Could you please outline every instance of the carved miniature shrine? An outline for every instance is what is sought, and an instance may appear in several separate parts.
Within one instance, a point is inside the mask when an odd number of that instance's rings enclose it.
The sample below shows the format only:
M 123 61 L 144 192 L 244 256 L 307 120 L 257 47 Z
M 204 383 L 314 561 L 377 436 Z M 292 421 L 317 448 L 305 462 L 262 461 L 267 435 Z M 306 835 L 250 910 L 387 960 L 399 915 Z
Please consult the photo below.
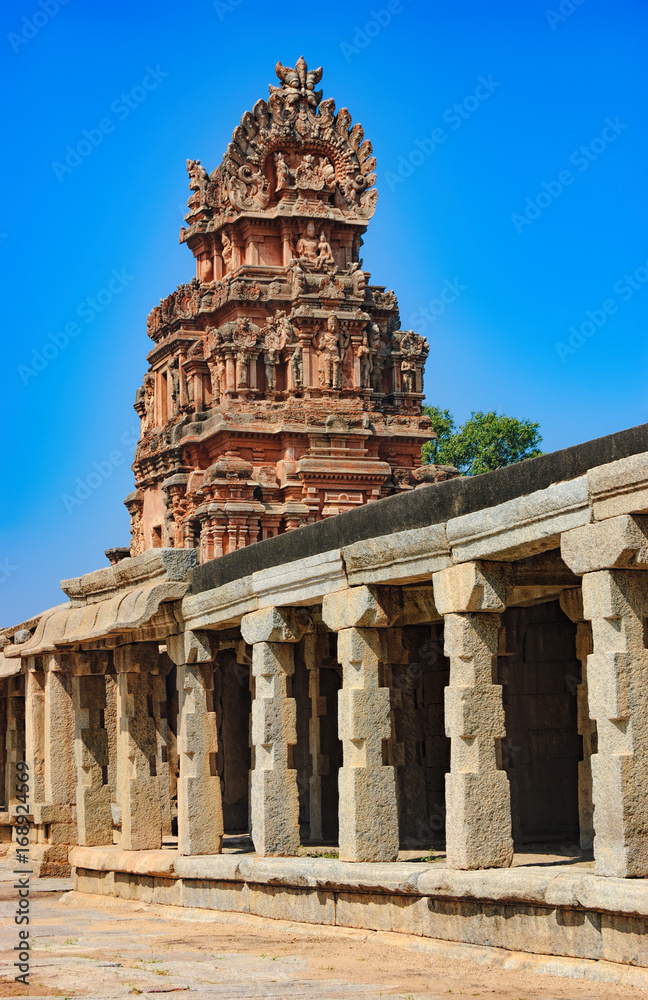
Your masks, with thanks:
M 323 70 L 309 71 L 302 57 L 293 70 L 276 64 L 280 85 L 244 115 L 220 165 L 209 175 L 198 159 L 187 161 L 191 194 L 181 239 L 197 258 L 197 276 L 164 299 L 151 311 L 146 325 L 154 346 L 148 356 L 150 367 L 134 404 L 142 422 L 134 465 L 136 489 L 125 501 L 132 516 L 132 555 L 157 546 L 198 548 L 200 562 L 370 501 L 412 488 L 425 473 L 419 470 L 422 445 L 434 435 L 422 410 L 424 365 L 429 347 L 423 336 L 401 329 L 395 293 L 373 284 L 358 254 L 377 200 L 373 148 L 351 116 L 315 89 Z

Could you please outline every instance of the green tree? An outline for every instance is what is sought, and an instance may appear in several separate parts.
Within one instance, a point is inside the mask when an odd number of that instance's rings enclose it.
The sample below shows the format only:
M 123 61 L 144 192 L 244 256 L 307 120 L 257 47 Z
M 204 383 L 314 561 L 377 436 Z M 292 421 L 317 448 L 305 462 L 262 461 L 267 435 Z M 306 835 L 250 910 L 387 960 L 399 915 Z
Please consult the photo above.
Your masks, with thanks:
M 457 430 L 455 422 L 449 411 L 427 406 L 423 410 L 431 419 L 432 427 L 437 433 L 436 440 L 425 444 L 423 450 L 423 460 L 428 463 L 452 465 L 465 475 L 477 475 L 542 454 L 538 447 L 542 441 L 538 423 L 519 419 L 494 412 L 472 412 L 470 418 Z

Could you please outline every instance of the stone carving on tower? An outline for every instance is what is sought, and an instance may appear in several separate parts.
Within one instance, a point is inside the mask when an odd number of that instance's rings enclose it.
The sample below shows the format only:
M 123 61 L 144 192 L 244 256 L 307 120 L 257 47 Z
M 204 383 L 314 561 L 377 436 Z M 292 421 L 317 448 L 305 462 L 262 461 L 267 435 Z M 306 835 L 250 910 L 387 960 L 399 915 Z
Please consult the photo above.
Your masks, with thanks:
M 213 558 L 253 542 L 417 485 L 422 444 L 434 436 L 422 411 L 424 369 L 428 342 L 414 331 L 401 331 L 396 295 L 372 283 L 359 255 L 363 236 L 376 207 L 376 160 L 360 125 L 316 88 L 323 74 L 299 59 L 294 69 L 277 64 L 278 85 L 241 118 L 221 164 L 209 174 L 199 160 L 187 160 L 190 195 L 181 239 L 196 257 L 197 276 L 160 301 L 147 318 L 147 333 L 153 342 L 148 371 L 134 403 L 142 424 L 134 465 L 136 490 L 126 500 L 132 519 L 132 554 L 157 546 L 197 547 L 200 561 Z

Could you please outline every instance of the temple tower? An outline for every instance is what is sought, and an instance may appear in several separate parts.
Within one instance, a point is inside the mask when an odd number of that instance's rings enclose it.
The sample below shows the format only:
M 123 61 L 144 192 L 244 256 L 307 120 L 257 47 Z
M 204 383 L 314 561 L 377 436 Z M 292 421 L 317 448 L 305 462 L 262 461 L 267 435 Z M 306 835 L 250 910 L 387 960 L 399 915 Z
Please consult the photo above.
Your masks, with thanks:
M 270 536 L 416 486 L 422 444 L 434 436 L 423 410 L 423 368 L 429 347 L 423 336 L 401 329 L 395 293 L 372 283 L 359 255 L 363 235 L 376 206 L 375 159 L 362 127 L 315 89 L 323 70 L 309 70 L 301 57 L 294 70 L 276 64 L 280 84 L 243 116 L 221 163 L 210 175 L 198 160 L 186 161 L 191 193 L 180 241 L 187 244 L 196 258 L 197 276 L 164 299 L 150 313 L 146 327 L 154 345 L 148 356 L 150 366 L 134 403 L 142 424 L 134 465 L 136 489 L 125 501 L 132 520 L 132 556 L 157 546 L 193 547 L 202 562 Z

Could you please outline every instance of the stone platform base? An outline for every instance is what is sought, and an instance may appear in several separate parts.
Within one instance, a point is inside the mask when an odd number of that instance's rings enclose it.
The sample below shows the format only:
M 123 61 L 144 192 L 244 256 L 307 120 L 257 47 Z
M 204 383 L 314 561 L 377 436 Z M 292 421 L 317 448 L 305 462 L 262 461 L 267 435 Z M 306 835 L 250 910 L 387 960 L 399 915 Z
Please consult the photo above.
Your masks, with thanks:
M 320 858 L 260 858 L 253 855 L 230 854 L 183 858 L 174 851 L 127 852 L 117 848 L 74 848 L 71 852 L 75 890 L 155 903 L 243 913 L 315 924 L 405 933 L 429 938 L 536 954 L 598 960 L 648 968 L 648 880 L 626 880 L 596 876 L 590 869 L 565 866 L 529 867 L 469 872 L 454 871 L 435 864 L 401 862 L 373 864 L 355 864 Z
M 29 867 L 34 878 L 69 878 L 72 873 L 72 867 L 68 857 L 70 848 L 66 845 L 54 845 L 29 843 Z M 16 858 L 17 843 L 10 841 L 0 842 L 0 856 L 8 859 L 17 865 Z

